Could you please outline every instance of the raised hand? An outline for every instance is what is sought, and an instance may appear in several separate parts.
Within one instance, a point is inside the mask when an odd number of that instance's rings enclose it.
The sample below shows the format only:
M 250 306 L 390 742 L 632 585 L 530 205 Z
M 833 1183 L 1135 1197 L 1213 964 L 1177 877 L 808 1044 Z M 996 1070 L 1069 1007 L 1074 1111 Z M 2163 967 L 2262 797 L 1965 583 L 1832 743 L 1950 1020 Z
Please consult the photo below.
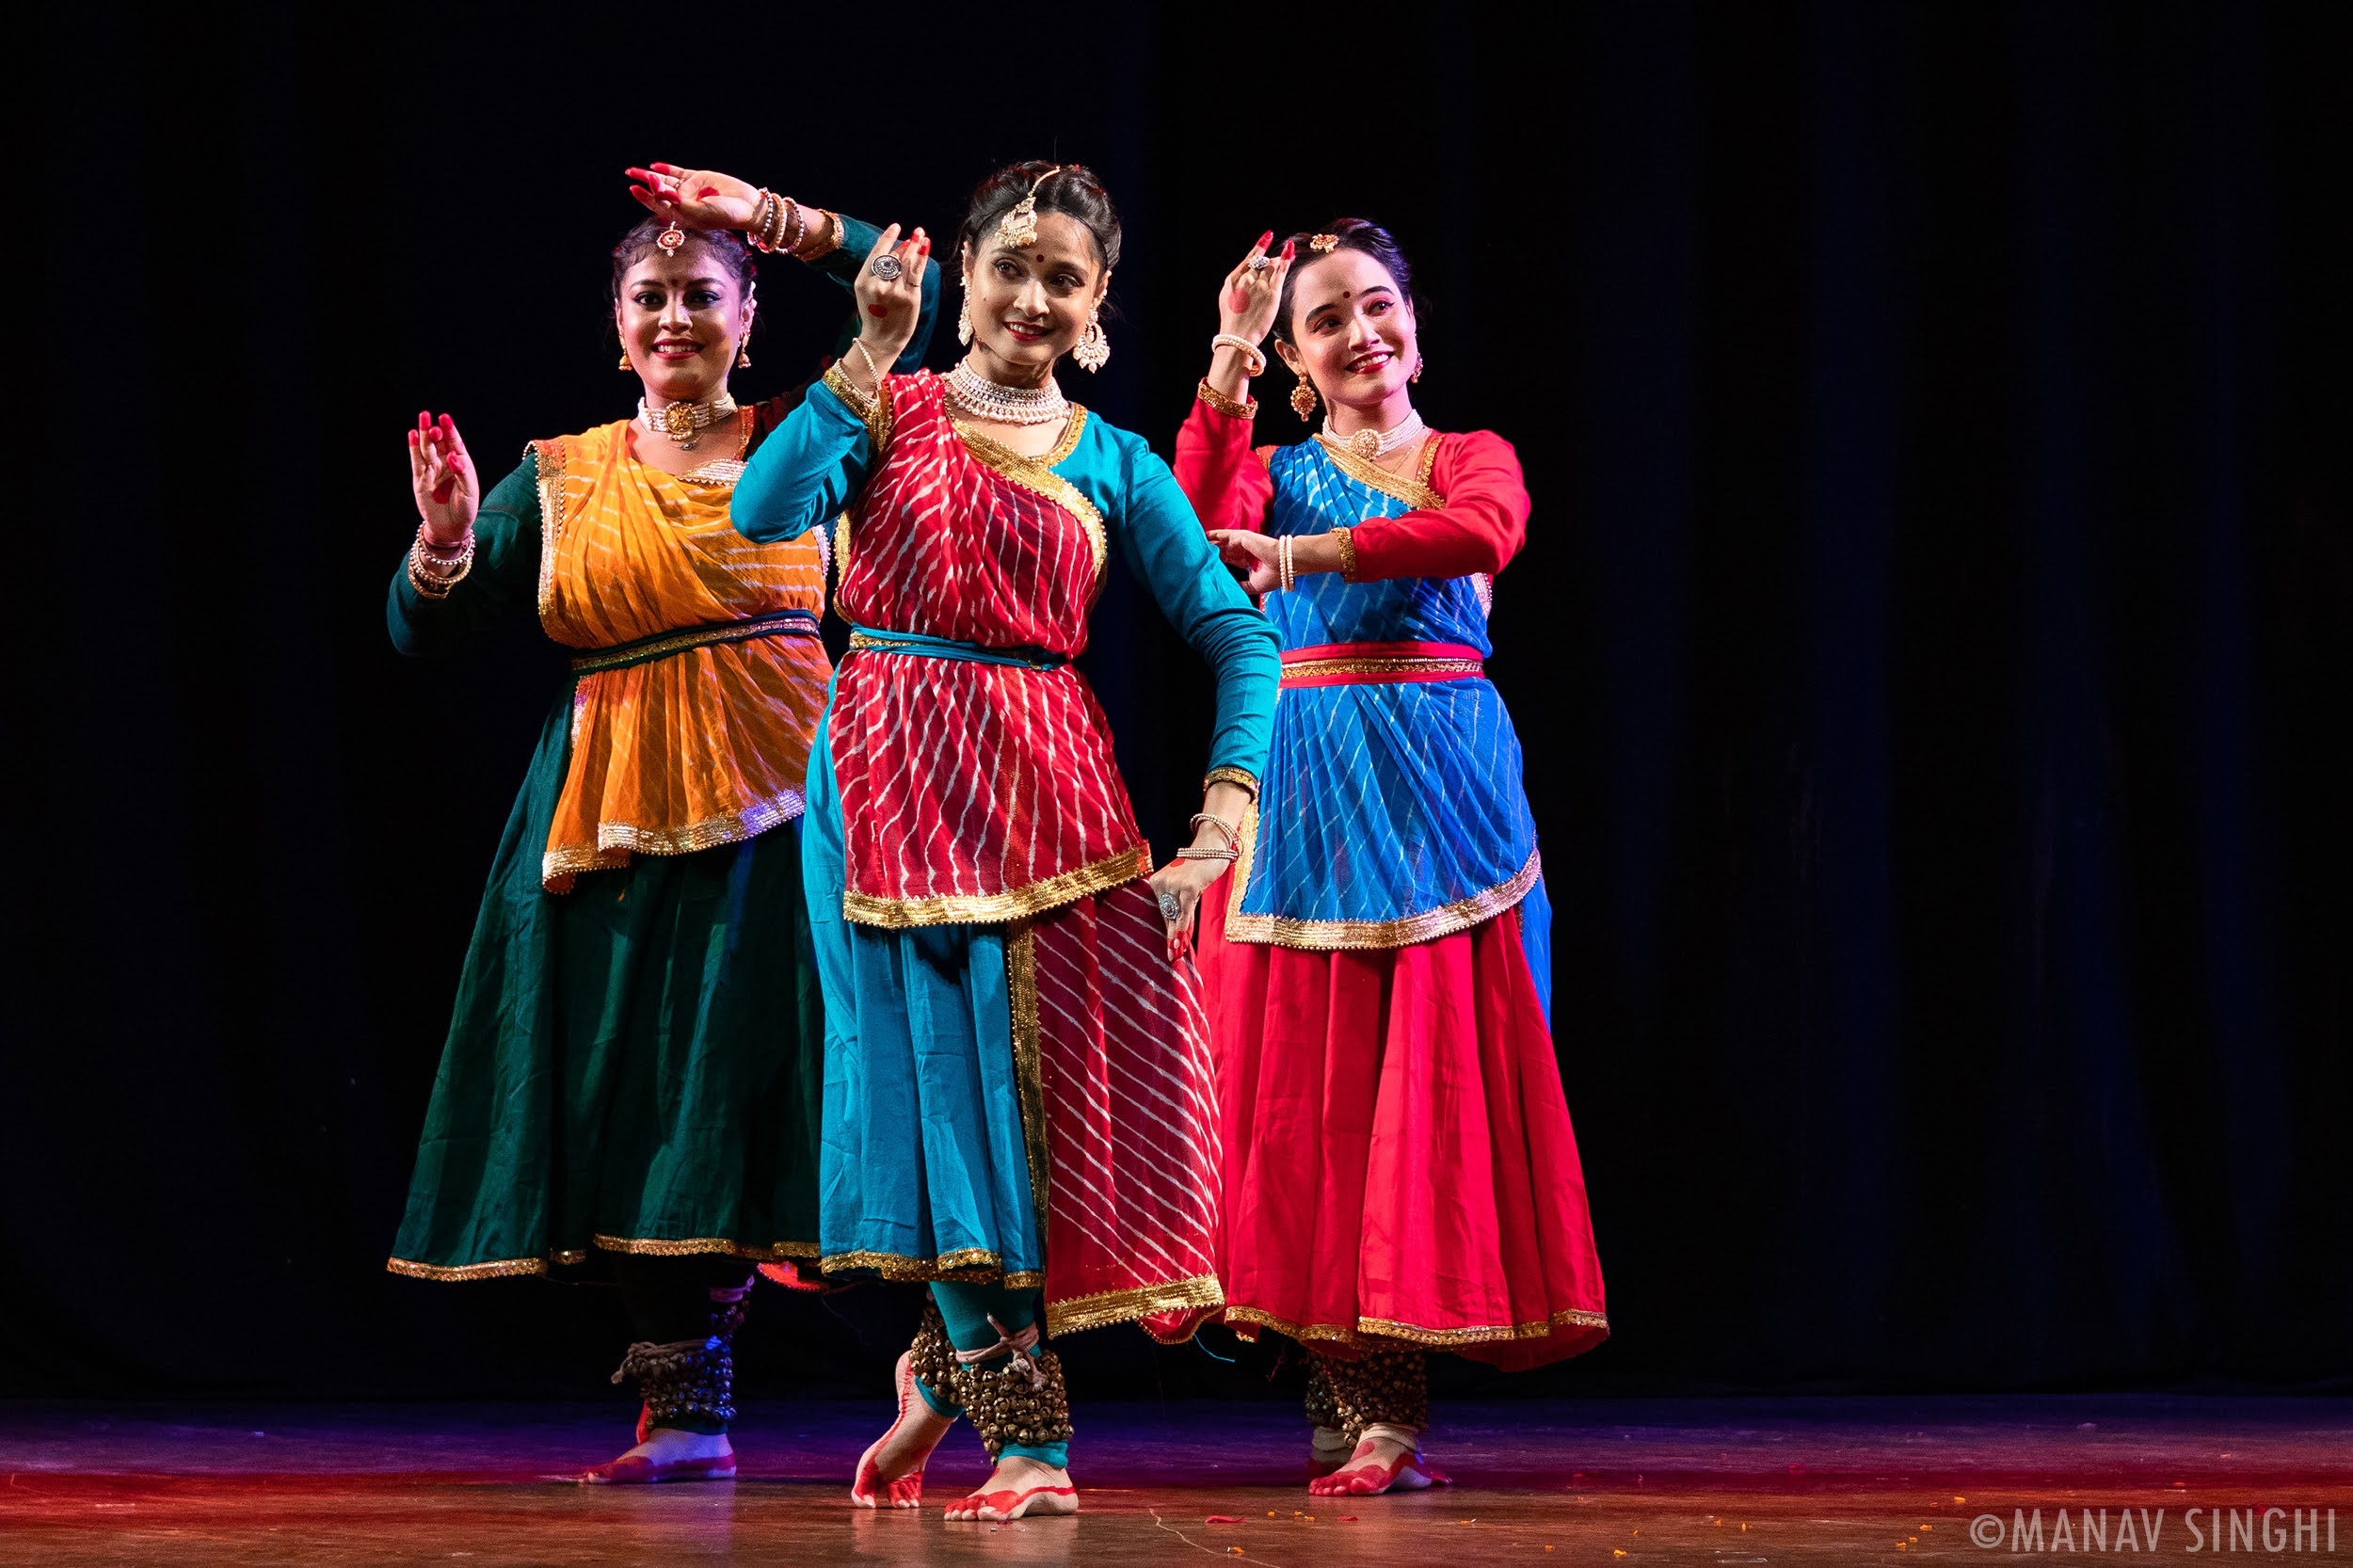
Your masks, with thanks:
M 450 416 L 444 413 L 437 421 L 429 412 L 419 412 L 417 426 L 407 432 L 413 490 L 419 512 L 433 541 L 445 547 L 459 544 L 472 527 L 479 508 L 480 489 L 475 467 Z
M 747 231 L 756 219 L 760 203 L 760 188 L 716 170 L 698 170 L 659 162 L 645 168 L 629 168 L 632 197 L 658 216 L 697 229 Z
M 1270 259 L 1266 253 L 1273 238 L 1271 231 L 1262 235 L 1229 274 L 1220 292 L 1221 332 L 1240 337 L 1257 344 L 1262 343 L 1273 326 L 1284 280 L 1295 260 L 1295 244 L 1288 240 L 1279 255 Z
M 894 223 L 882 232 L 858 274 L 853 292 L 862 316 L 859 340 L 872 359 L 875 370 L 886 372 L 913 336 L 921 311 L 923 276 L 929 264 L 931 243 L 925 231 L 918 226 L 902 241 L 900 225 Z M 858 361 L 861 385 L 866 367 Z
M 1212 529 L 1207 535 L 1227 565 L 1250 568 L 1242 586 L 1255 598 L 1261 598 L 1279 584 L 1279 572 L 1276 562 L 1279 547 L 1275 538 L 1259 533 L 1230 529 Z

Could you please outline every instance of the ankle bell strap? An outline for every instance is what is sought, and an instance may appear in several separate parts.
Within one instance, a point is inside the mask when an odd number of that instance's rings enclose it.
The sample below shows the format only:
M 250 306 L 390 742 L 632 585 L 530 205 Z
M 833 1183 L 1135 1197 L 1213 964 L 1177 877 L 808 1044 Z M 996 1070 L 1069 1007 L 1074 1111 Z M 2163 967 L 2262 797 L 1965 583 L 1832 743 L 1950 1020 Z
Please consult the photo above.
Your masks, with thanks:
M 1032 1352 L 1040 1338 L 1039 1328 L 1034 1323 L 1016 1333 L 1010 1332 L 991 1314 L 986 1320 L 1000 1336 L 996 1344 L 974 1351 L 956 1350 L 953 1355 L 960 1366 L 970 1367 L 992 1359 L 1001 1353 L 1010 1353 L 1012 1368 L 1027 1375 L 1033 1388 L 1042 1387 L 1047 1380 Z

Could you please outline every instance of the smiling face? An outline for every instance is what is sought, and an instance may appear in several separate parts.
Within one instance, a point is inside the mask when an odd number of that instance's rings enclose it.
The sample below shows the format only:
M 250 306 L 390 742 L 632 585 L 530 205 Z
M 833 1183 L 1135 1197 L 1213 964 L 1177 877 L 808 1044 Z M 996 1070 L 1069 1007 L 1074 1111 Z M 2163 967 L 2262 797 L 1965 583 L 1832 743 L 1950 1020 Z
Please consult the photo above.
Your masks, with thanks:
M 1064 213 L 1039 213 L 1035 244 L 1022 250 L 999 244 L 993 225 L 982 233 L 962 261 L 975 345 L 991 367 L 1007 373 L 1003 379 L 1035 380 L 1074 345 L 1105 292 L 1109 277 L 1087 228 Z
M 1293 277 L 1292 317 L 1278 349 L 1294 373 L 1304 370 L 1319 392 L 1333 405 L 1369 410 L 1381 408 L 1403 391 L 1418 361 L 1416 323 L 1411 305 L 1387 269 L 1374 256 L 1345 247 L 1311 264 Z
M 673 256 L 653 249 L 628 269 L 616 302 L 616 324 L 620 339 L 651 400 L 662 403 L 707 400 L 724 388 L 739 344 L 750 328 L 753 312 L 729 272 L 703 245 L 688 245 Z

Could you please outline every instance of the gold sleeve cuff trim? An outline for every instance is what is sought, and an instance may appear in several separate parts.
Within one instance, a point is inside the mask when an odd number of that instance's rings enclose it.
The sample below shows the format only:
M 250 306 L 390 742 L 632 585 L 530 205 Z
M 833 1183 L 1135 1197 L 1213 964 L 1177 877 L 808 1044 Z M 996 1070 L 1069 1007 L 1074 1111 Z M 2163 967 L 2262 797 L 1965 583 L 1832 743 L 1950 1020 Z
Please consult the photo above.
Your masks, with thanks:
M 1238 907 L 1249 872 L 1249 858 L 1255 847 L 1255 814 L 1245 824 L 1244 857 L 1237 864 L 1234 904 L 1228 906 L 1226 939 L 1307 951 L 1328 951 L 1397 948 L 1433 939 L 1469 929 L 1520 904 L 1541 874 L 1541 853 L 1535 850 L 1519 872 L 1504 883 L 1433 909 L 1401 919 L 1380 921 L 1325 921 L 1241 913 Z
M 851 380 L 841 361 L 838 360 L 821 376 L 822 383 L 836 393 L 867 428 L 872 458 L 878 462 L 888 443 L 893 423 L 892 406 L 889 387 L 890 377 L 887 373 L 876 395 L 870 397 Z
M 1249 420 L 1255 419 L 1259 407 L 1256 398 L 1238 400 L 1217 390 L 1205 376 L 1198 384 L 1197 398 L 1219 414 Z
M 1057 1301 L 1049 1298 L 1046 1304 L 1047 1333 L 1050 1336 L 1171 1311 L 1221 1307 L 1225 1298 L 1213 1273 L 1185 1279 Z
M 1036 457 L 1029 457 L 970 429 L 962 420 L 951 420 L 961 441 L 976 459 L 1011 482 L 1064 507 L 1077 516 L 1088 534 L 1098 588 L 1107 565 L 1108 547 L 1104 522 L 1098 508 L 1074 485 L 1051 470 L 1074 452 L 1089 414 L 1085 407 L 1074 405 L 1063 437 L 1052 450 Z
M 1356 552 L 1353 538 L 1353 525 L 1342 525 L 1332 530 L 1340 559 L 1340 573 L 1345 583 L 1356 583 L 1358 568 Z
M 1225 1318 L 1229 1324 L 1247 1324 L 1273 1329 L 1301 1342 L 1325 1341 L 1356 1346 L 1369 1339 L 1433 1347 L 1537 1339 L 1564 1329 L 1598 1329 L 1605 1338 L 1610 1330 L 1606 1315 L 1579 1309 L 1563 1309 L 1545 1319 L 1519 1324 L 1432 1329 L 1392 1320 L 1360 1317 L 1353 1325 L 1296 1323 L 1257 1308 L 1238 1305 L 1225 1307 Z
M 1257 777 L 1241 767 L 1227 765 L 1214 768 L 1204 777 L 1202 786 L 1205 791 L 1221 782 L 1237 784 L 1247 790 L 1255 802 L 1260 788 Z
M 1148 845 L 1139 845 L 1096 862 L 1001 893 L 980 895 L 948 895 L 919 899 L 890 899 L 846 889 L 843 895 L 843 917 L 856 923 L 891 930 L 947 923 L 1000 924 L 1032 916 L 1149 875 L 1153 867 Z
M 801 792 L 788 790 L 738 810 L 674 829 L 649 829 L 624 823 L 599 823 L 595 846 L 581 844 L 549 848 L 543 855 L 542 888 L 556 894 L 570 893 L 579 873 L 625 867 L 632 855 L 665 856 L 683 855 L 747 840 L 803 815 L 807 806 Z

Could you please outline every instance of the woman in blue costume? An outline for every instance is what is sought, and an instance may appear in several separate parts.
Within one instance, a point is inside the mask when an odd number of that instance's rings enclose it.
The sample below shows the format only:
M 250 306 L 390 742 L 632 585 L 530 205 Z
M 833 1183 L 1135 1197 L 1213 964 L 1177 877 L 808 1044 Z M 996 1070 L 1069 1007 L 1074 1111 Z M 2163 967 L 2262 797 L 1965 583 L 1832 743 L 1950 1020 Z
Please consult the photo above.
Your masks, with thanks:
M 854 1501 L 915 1507 L 924 1461 L 959 1411 L 970 1414 L 998 1467 L 949 1517 L 1000 1519 L 1076 1510 L 1060 1363 L 1038 1340 L 1047 1334 L 1132 1319 L 1166 1338 L 1217 1309 L 1214 1115 L 1206 1022 L 1189 942 L 1197 900 L 1226 870 L 1263 760 L 1277 673 L 1273 637 L 1213 552 L 1169 471 L 1142 442 L 1063 398 L 1052 371 L 1066 351 L 1091 369 L 1110 352 L 1097 316 L 1121 240 L 1109 198 L 1084 168 L 1025 163 L 981 183 L 957 239 L 968 356 L 949 375 L 887 375 L 914 319 L 921 252 L 909 267 L 878 251 L 859 283 L 865 335 L 754 459 L 735 495 L 735 525 L 759 541 L 837 526 L 840 609 L 856 629 L 812 756 L 805 875 L 827 1011 L 820 1226 L 824 1274 L 928 1280 L 936 1308 L 899 1368 L 900 1417 L 856 1465 Z M 1217 674 L 1218 717 L 1193 842 L 1157 872 L 1120 781 L 1101 710 L 1071 664 L 1114 550 Z
M 1424 1457 L 1426 1350 L 1437 1347 L 1511 1369 L 1574 1355 L 1608 1331 L 1581 1173 L 1549 1032 L 1548 910 L 1514 728 L 1483 668 L 1492 583 L 1523 541 L 1529 504 L 1513 447 L 1493 432 L 1432 433 L 1412 405 L 1422 366 L 1409 266 L 1385 231 L 1347 219 L 1268 256 L 1263 238 L 1226 279 L 1209 373 L 1178 440 L 1176 472 L 1231 560 L 1249 568 L 1283 645 L 1283 677 L 1263 800 L 1229 897 L 1212 901 L 1203 922 L 1203 968 L 1211 991 L 1227 1180 L 1221 1263 L 1227 1322 L 1247 1335 L 1273 1328 L 1310 1349 L 1315 1492 L 1370 1494 L 1444 1480 Z M 1258 344 L 1271 328 L 1297 382 L 1290 402 L 1303 421 L 1328 405 L 1324 427 L 1297 445 L 1253 447 L 1248 378 L 1266 368 Z

